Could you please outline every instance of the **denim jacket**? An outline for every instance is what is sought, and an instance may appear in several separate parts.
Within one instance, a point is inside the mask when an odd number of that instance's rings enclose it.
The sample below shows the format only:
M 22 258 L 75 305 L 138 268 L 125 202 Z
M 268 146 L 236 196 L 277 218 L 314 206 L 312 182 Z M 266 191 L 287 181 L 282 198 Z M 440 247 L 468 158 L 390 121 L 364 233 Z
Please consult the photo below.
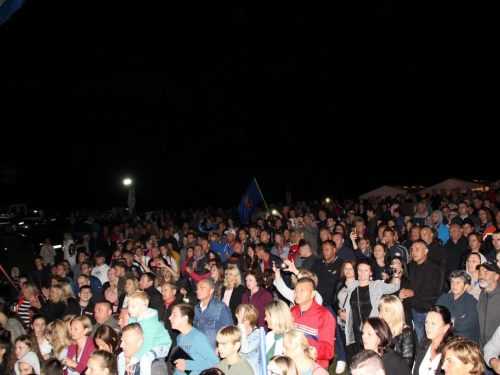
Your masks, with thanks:
M 207 336 L 209 342 L 215 351 L 217 344 L 216 337 L 219 330 L 226 325 L 234 325 L 234 324 L 231 312 L 228 306 L 223 302 L 212 296 L 206 309 L 202 312 L 201 307 L 201 301 L 195 307 L 195 315 L 193 323 L 196 328 Z

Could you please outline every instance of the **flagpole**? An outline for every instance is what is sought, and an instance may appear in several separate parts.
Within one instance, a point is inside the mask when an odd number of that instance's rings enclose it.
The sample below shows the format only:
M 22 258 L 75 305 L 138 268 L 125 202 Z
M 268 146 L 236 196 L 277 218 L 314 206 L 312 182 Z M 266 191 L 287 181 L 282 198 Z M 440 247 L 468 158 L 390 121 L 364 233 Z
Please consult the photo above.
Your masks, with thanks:
M 258 188 L 261 195 L 267 211 L 269 211 L 269 209 L 262 193 L 259 184 L 258 186 L 258 182 L 257 182 L 255 177 L 254 176 L 254 180 L 256 184 L 257 188 Z

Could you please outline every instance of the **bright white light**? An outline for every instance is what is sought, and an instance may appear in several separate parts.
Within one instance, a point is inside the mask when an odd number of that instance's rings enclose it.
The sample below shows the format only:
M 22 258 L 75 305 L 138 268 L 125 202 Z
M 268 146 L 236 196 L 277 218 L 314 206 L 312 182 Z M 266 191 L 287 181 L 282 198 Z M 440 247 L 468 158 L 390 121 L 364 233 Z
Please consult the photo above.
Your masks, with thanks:
M 123 184 L 126 186 L 130 185 L 132 182 L 133 181 L 129 178 L 127 178 L 123 180 Z

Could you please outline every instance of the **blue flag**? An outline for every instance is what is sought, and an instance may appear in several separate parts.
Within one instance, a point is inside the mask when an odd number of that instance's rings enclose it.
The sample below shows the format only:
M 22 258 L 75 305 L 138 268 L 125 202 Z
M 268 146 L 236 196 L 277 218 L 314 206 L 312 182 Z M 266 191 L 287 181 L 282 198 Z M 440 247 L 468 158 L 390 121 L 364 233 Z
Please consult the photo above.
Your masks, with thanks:
M 241 224 L 246 224 L 250 214 L 254 209 L 263 199 L 262 195 L 255 179 L 255 177 L 246 190 L 241 200 L 238 208 L 238 212 L 240 217 Z

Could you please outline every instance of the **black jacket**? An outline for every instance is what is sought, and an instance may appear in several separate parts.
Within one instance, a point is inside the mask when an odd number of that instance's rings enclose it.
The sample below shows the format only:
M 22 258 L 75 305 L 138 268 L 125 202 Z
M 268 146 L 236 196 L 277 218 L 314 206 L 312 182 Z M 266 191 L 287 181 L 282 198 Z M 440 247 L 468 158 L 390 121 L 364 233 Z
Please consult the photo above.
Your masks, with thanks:
M 408 266 L 408 276 L 413 286 L 414 295 L 413 298 L 413 309 L 420 313 L 428 312 L 431 306 L 433 306 L 441 294 L 444 281 L 444 272 L 443 267 L 431 259 L 428 258 L 420 265 L 415 262 L 411 262 Z
M 395 352 L 392 348 L 388 347 L 382 356 L 382 359 L 384 363 L 386 374 L 411 375 L 411 370 L 402 355 L 397 352 Z
M 412 328 L 405 327 L 400 335 L 395 336 L 393 339 L 393 348 L 395 352 L 400 353 L 407 363 L 410 369 L 412 367 L 414 359 L 415 352 L 416 336 Z
M 242 303 L 242 297 L 245 292 L 246 292 L 246 288 L 242 285 L 240 284 L 238 287 L 234 288 L 229 301 L 229 308 L 231 311 L 233 318 L 234 324 L 236 325 L 238 324 L 237 319 L 235 315 L 237 306 Z M 226 288 L 225 286 L 222 287 L 221 296 L 221 300 L 223 299 Z
M 428 339 L 425 337 L 423 337 L 418 346 L 416 354 L 413 372 L 412 374 L 415 375 L 419 375 L 419 368 L 426 354 L 428 349 L 432 342 L 432 341 Z M 436 369 L 435 374 L 441 374 L 441 361 L 439 361 L 439 363 Z
M 162 295 L 154 286 L 151 286 L 147 288 L 143 291 L 149 296 L 149 303 L 148 307 L 153 308 L 157 310 L 159 319 L 160 319 L 160 315 L 164 307 Z

